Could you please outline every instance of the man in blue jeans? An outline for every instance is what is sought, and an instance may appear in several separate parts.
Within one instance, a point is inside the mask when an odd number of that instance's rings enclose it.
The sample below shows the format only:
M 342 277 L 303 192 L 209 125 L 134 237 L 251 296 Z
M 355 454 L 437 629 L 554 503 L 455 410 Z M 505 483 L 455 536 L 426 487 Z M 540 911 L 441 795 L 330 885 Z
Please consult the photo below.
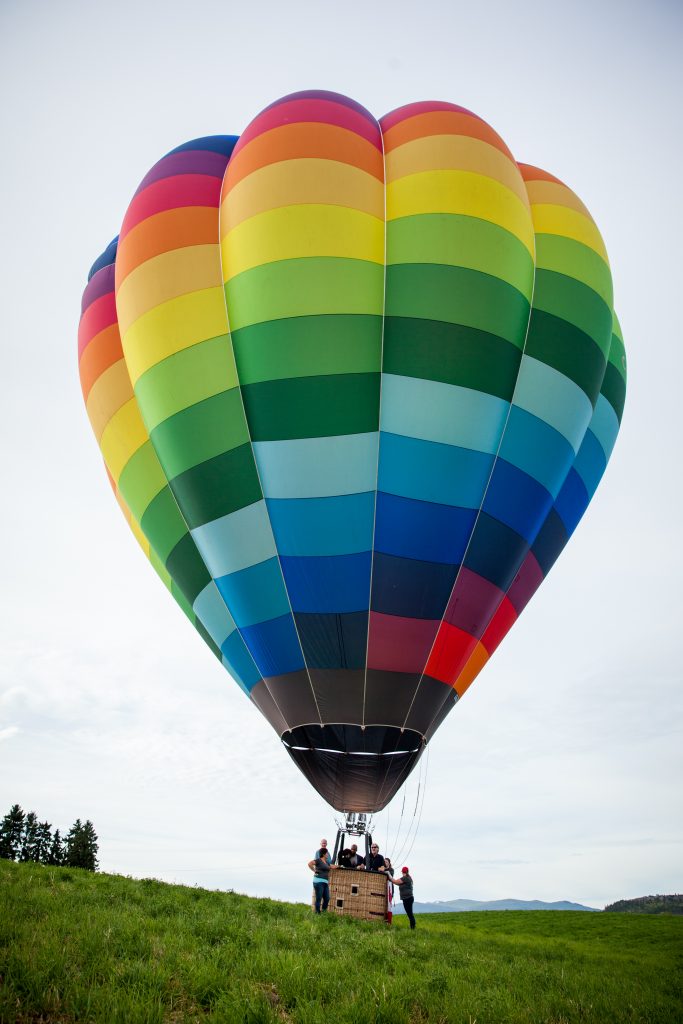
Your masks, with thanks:
M 336 865 L 331 865 L 327 856 L 317 856 L 308 862 L 308 866 L 314 873 L 313 883 L 315 898 L 315 913 L 321 913 L 321 904 L 322 906 L 322 912 L 327 912 L 329 901 L 329 876 L 330 870 L 336 868 Z M 323 849 L 318 852 L 324 854 Z
M 413 893 L 413 880 L 409 873 L 408 866 L 403 866 L 401 877 L 394 879 L 395 883 L 400 887 L 400 895 L 404 909 L 409 921 L 411 930 L 416 928 L 416 924 L 413 909 L 414 898 Z

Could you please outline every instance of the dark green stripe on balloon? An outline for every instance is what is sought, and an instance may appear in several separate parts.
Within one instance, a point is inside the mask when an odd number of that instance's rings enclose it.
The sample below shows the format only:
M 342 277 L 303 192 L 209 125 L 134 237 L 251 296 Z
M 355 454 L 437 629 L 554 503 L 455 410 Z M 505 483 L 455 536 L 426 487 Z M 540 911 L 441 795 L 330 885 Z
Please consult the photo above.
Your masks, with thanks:
M 379 373 L 318 376 L 267 381 L 242 387 L 242 393 L 253 442 L 364 433 L 377 430 L 379 417 Z
M 519 348 L 495 335 L 458 324 L 404 317 L 388 317 L 385 322 L 384 349 L 384 372 L 394 374 L 432 380 L 469 388 L 507 400 L 511 400 L 521 355 Z

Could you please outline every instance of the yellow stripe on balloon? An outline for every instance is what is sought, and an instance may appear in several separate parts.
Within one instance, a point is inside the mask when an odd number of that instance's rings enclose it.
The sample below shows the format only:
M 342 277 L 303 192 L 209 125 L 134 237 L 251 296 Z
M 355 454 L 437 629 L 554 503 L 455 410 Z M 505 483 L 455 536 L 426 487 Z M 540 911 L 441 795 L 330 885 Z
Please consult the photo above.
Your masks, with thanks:
M 546 204 L 532 204 L 533 225 L 537 234 L 547 234 L 567 237 L 582 243 L 597 252 L 609 266 L 609 262 L 604 242 L 595 224 L 591 219 L 576 211 L 565 206 Z
M 513 192 L 493 179 L 472 172 L 447 170 L 417 173 L 387 184 L 387 221 L 414 214 L 433 213 L 452 213 L 480 218 L 499 225 L 518 237 L 533 257 L 534 253 L 534 233 L 529 209 Z
M 579 197 L 566 186 L 561 183 L 539 179 L 526 181 L 526 189 L 531 205 L 546 204 L 568 207 L 583 215 L 592 221 L 593 219 L 589 211 Z
M 253 217 L 234 228 L 221 243 L 225 280 L 228 281 L 242 272 L 264 264 L 283 260 L 312 257 L 332 257 L 362 260 L 380 264 L 384 264 L 384 221 L 354 209 L 335 206 L 313 205 L 300 205 L 279 208 Z
M 414 139 L 386 153 L 386 175 L 388 181 L 395 181 L 410 174 L 451 169 L 478 173 L 495 180 L 509 189 L 528 207 L 529 203 L 527 190 L 518 167 L 499 149 L 481 140 L 467 136 L 451 135 L 435 135 Z
M 116 298 L 117 313 L 121 334 L 125 333 L 138 318 L 157 306 L 185 294 L 222 285 L 220 260 L 217 245 L 206 245 L 188 246 L 163 253 L 144 262 L 129 274 L 120 286 Z
M 136 320 L 123 337 L 123 348 L 132 384 L 148 369 L 169 356 L 201 342 L 227 333 L 227 320 L 223 288 L 214 287 L 181 296 L 156 307 Z
M 117 485 L 123 469 L 131 457 L 145 442 L 148 436 L 142 420 L 135 398 L 131 398 L 112 418 L 107 425 L 100 440 L 100 448 L 106 464 Z
M 381 219 L 384 215 L 384 193 L 383 184 L 363 170 L 349 164 L 325 159 L 306 158 L 283 161 L 268 165 L 253 172 L 232 188 L 221 204 L 221 238 L 243 221 L 263 212 L 285 206 L 318 204 L 353 208 Z
M 124 359 L 120 359 L 102 373 L 91 388 L 86 405 L 86 410 L 98 443 L 104 430 L 111 419 L 120 408 L 133 397 L 133 391 Z

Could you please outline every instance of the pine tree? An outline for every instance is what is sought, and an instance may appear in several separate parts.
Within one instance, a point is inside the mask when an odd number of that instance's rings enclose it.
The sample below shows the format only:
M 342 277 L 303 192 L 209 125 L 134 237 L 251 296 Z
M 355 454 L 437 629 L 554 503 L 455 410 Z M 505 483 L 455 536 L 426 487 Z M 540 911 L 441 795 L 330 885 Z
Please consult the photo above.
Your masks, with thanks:
M 80 817 L 71 827 L 66 837 L 64 859 L 63 863 L 67 866 L 72 867 L 80 867 L 79 859 L 81 854 L 83 826 Z
M 38 828 L 38 823 L 36 813 L 32 811 L 26 815 L 22 838 L 22 845 L 19 860 L 24 862 L 37 860 L 36 852 L 36 848 Z
M 43 864 L 48 864 L 52 841 L 51 824 L 46 821 L 39 822 L 38 827 L 36 844 L 37 860 Z
M 64 862 L 65 854 L 59 828 L 57 829 L 54 834 L 46 863 L 52 866 L 61 866 Z
M 98 867 L 97 853 L 99 848 L 98 843 L 98 838 L 92 822 L 88 819 L 83 828 L 83 850 L 81 867 L 91 871 L 96 871 Z
M 5 816 L 0 825 L 0 858 L 12 860 L 16 860 L 21 852 L 25 815 L 20 805 L 15 804 Z

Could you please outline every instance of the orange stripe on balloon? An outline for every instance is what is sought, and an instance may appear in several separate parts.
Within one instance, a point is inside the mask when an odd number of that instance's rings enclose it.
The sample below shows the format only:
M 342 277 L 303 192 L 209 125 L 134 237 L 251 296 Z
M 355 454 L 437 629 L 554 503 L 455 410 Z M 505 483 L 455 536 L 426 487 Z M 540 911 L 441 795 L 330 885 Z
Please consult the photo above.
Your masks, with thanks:
M 135 269 L 148 260 L 163 253 L 187 246 L 211 244 L 218 244 L 219 225 L 217 208 L 200 206 L 201 207 L 180 207 L 151 216 L 134 227 L 119 245 L 116 260 L 117 279 L 121 282 Z
M 275 129 L 257 137 L 242 150 L 231 158 L 227 168 L 223 186 L 223 199 L 233 186 L 257 169 L 284 160 L 313 157 L 333 160 L 359 167 L 384 182 L 384 164 L 382 153 L 370 143 L 353 132 L 337 127 L 324 124 L 298 123 Z
M 411 117 L 398 123 L 384 134 L 384 144 L 386 153 L 409 141 L 432 135 L 463 135 L 478 139 L 496 147 L 514 162 L 511 152 L 497 133 L 484 121 L 474 116 L 455 111 L 441 111 Z
M 119 330 L 117 324 L 113 324 L 93 338 L 84 350 L 79 361 L 79 373 L 83 395 L 86 402 L 93 384 L 105 371 L 123 356 Z

